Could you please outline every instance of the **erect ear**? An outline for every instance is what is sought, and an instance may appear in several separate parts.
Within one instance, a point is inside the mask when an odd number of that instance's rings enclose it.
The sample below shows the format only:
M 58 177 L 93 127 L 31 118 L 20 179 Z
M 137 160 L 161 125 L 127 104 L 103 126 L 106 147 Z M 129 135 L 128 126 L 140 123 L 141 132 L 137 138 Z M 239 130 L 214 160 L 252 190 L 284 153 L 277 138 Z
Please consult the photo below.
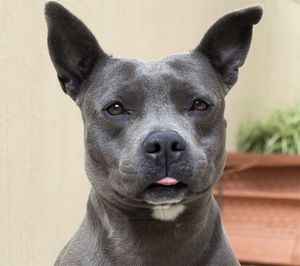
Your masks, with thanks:
M 48 43 L 49 53 L 57 73 L 58 78 L 62 88 L 72 99 L 76 100 L 81 90 L 82 83 L 91 73 L 96 63 L 100 60 L 104 60 L 108 57 L 102 50 L 98 44 L 96 39 L 86 26 L 77 18 L 61 5 L 53 1 L 46 3 L 45 10 L 45 14 L 48 27 Z
M 207 57 L 225 85 L 226 92 L 236 83 L 238 76 L 238 68 L 244 64 L 249 48 L 251 41 L 253 25 L 258 23 L 262 16 L 263 10 L 261 6 L 258 5 L 246 8 L 228 14 L 219 19 L 207 32 L 198 46 L 193 52 L 198 53 Z

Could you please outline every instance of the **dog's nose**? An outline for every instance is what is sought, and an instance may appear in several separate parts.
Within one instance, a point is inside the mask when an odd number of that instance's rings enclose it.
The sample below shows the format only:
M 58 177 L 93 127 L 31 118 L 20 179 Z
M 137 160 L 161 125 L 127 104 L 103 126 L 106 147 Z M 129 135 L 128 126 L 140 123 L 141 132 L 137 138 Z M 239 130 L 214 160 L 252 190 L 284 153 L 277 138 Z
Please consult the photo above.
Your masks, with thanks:
M 158 131 L 160 132 L 155 131 L 155 132 L 150 133 L 143 143 L 145 152 L 148 157 L 158 163 L 164 164 L 173 163 L 179 160 L 182 154 L 186 148 L 186 142 L 177 132 L 173 131 Z

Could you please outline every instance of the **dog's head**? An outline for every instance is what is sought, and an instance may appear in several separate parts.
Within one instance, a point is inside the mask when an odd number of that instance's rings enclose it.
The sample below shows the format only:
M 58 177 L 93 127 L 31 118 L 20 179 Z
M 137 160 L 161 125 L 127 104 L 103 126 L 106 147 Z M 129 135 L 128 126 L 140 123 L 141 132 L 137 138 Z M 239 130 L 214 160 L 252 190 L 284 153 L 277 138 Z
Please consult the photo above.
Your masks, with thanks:
M 253 25 L 259 22 L 262 15 L 262 7 L 255 6 L 229 13 L 217 21 L 208 31 L 198 46 L 191 53 L 169 56 L 158 61 L 148 62 L 108 56 L 99 46 L 94 36 L 82 22 L 60 5 L 50 1 L 46 6 L 46 18 L 49 32 L 48 43 L 50 54 L 62 88 L 80 107 L 84 124 L 85 149 L 86 155 L 86 171 L 92 185 L 96 191 L 108 200 L 136 206 L 182 202 L 192 200 L 204 193 L 210 193 L 212 187 L 220 177 L 225 162 L 225 136 L 226 122 L 224 118 L 224 97 L 237 80 L 239 67 L 243 65 L 250 45 Z

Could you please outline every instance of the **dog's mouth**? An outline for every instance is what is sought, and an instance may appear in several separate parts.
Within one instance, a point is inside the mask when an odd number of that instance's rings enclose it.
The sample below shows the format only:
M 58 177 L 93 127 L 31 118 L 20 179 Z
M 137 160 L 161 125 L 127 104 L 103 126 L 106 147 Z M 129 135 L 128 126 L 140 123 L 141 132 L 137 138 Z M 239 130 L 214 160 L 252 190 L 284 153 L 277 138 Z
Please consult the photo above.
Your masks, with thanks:
M 155 183 L 150 184 L 146 189 L 146 190 L 151 191 L 162 191 L 173 190 L 171 189 L 175 190 L 185 188 L 188 186 L 186 184 L 182 182 L 179 182 L 173 185 L 166 185 Z
M 152 183 L 147 187 L 146 187 L 145 191 L 148 197 L 147 198 L 151 199 L 150 201 L 154 200 L 160 202 L 160 200 L 167 200 L 165 201 L 171 200 L 175 200 L 181 198 L 181 200 L 183 196 L 188 187 L 184 182 L 176 180 L 176 179 L 168 177 L 165 177 L 156 182 Z

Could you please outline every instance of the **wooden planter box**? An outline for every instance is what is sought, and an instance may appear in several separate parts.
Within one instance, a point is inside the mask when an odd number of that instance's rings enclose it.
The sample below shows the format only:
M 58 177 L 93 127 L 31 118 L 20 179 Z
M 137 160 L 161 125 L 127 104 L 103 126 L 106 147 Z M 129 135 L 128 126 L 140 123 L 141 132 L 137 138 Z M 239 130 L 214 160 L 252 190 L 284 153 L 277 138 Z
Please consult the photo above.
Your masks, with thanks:
M 215 190 L 215 195 L 220 205 L 221 210 L 226 231 L 232 244 L 233 248 L 241 262 L 274 265 L 300 265 L 300 156 L 276 155 L 272 155 L 237 153 L 228 154 L 227 161 L 223 177 Z

